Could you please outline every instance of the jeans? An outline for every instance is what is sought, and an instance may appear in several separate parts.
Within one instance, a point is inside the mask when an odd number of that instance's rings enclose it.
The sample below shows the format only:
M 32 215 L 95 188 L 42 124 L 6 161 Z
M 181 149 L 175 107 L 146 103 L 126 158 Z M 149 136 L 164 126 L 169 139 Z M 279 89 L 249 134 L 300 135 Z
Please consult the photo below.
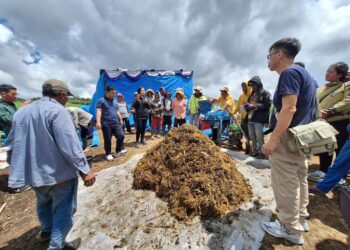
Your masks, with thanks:
M 199 114 L 189 114 L 189 123 L 197 127 L 198 129 L 199 125 Z
M 263 131 L 264 125 L 263 123 L 249 122 L 248 121 L 248 125 L 249 137 L 252 142 L 253 146 L 253 152 L 254 154 L 261 153 L 261 148 L 264 143 L 264 136 Z
M 333 189 L 341 179 L 341 178 L 345 177 L 350 170 L 350 140 L 349 138 L 342 148 L 339 154 L 335 160 L 333 164 L 328 170 L 323 180 L 316 185 L 316 187 L 326 193 Z
M 122 150 L 124 141 L 124 134 L 123 129 L 122 129 L 120 124 L 108 125 L 104 125 L 106 124 L 102 125 L 102 129 L 104 140 L 104 147 L 106 155 L 110 155 L 111 153 L 111 140 L 113 135 L 115 136 L 117 140 L 116 149 L 116 153 L 120 152 Z
M 78 177 L 65 182 L 51 186 L 33 187 L 37 198 L 37 212 L 41 226 L 41 232 L 51 232 L 51 237 L 48 249 L 50 250 L 63 248 L 65 244 L 65 239 L 73 225 L 73 221 L 72 217 L 76 210 L 77 204 L 77 199 Z

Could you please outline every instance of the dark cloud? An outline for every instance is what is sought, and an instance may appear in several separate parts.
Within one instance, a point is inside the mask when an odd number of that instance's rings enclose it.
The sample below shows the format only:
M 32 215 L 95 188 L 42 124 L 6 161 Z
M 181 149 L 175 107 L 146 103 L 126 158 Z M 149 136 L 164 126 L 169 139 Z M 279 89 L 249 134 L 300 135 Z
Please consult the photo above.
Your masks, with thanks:
M 266 56 L 269 45 L 281 37 L 290 36 L 299 38 L 304 46 L 297 60 L 305 62 L 307 67 L 321 84 L 325 70 L 331 62 L 340 60 L 350 62 L 349 44 L 350 34 L 347 30 L 350 16 L 350 4 L 346 1 L 276 1 L 213 0 L 171 1 L 156 0 L 152 1 L 138 0 L 134 1 L 96 0 L 79 1 L 75 0 L 56 1 L 32 0 L 30 4 L 23 0 L 12 0 L 0 3 L 0 21 L 13 32 L 13 37 L 0 45 L 1 56 L 0 61 L 0 77 L 11 79 L 29 95 L 39 95 L 40 85 L 45 78 L 58 77 L 69 82 L 74 90 L 84 96 L 92 95 L 101 68 L 158 69 L 193 69 L 195 81 L 209 91 L 213 91 L 223 84 L 230 84 L 236 98 L 240 92 L 239 83 L 253 75 L 260 74 L 267 88 L 273 91 L 277 78 L 276 74 L 267 70 L 266 63 Z M 35 51 L 40 51 L 40 56 L 29 57 Z M 37 64 L 24 65 L 23 59 Z

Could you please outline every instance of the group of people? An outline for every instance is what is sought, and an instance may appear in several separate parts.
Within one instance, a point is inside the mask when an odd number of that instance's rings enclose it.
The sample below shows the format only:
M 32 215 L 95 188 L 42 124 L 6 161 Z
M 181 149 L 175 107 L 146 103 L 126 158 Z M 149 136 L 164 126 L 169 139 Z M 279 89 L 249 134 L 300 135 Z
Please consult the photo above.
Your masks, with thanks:
M 112 86 L 107 86 L 104 97 L 100 98 L 97 103 L 96 120 L 96 125 L 97 129 L 102 129 L 104 140 L 104 145 L 107 161 L 111 161 L 116 157 L 127 152 L 123 147 L 125 127 L 128 133 L 132 133 L 129 116 L 133 115 L 136 129 L 136 138 L 135 147 L 138 148 L 142 145 L 146 145 L 145 134 L 148 120 L 151 128 L 151 139 L 165 133 L 171 129 L 172 125 L 172 117 L 174 114 L 174 127 L 180 126 L 186 122 L 187 99 L 182 89 L 176 89 L 174 100 L 171 99 L 171 93 L 166 91 L 162 86 L 156 93 L 151 89 L 146 90 L 140 86 L 135 93 L 135 97 L 131 104 L 131 108 L 129 108 L 128 103 L 125 101 L 122 93 L 117 94 L 116 89 Z M 117 138 L 116 148 L 116 154 L 111 154 L 111 139 L 113 135 Z M 198 116 L 192 119 L 198 121 Z M 117 100 L 114 99 L 117 95 Z
M 301 43 L 296 38 L 284 38 L 273 43 L 268 50 L 268 68 L 280 75 L 273 98 L 263 87 L 261 79 L 257 76 L 241 84 L 243 92 L 236 105 L 228 87 L 220 88 L 221 96 L 208 100 L 218 105 L 232 116 L 240 112 L 241 128 L 252 142 L 252 155 L 259 157 L 268 156 L 271 164 L 271 173 L 272 187 L 277 206 L 277 220 L 262 223 L 262 228 L 272 236 L 284 238 L 296 244 L 304 244 L 302 233 L 310 230 L 307 220 L 309 214 L 307 209 L 309 189 L 307 179 L 308 168 L 306 155 L 290 148 L 291 135 L 286 132 L 289 128 L 309 123 L 315 120 L 316 104 L 319 103 L 321 116 L 339 131 L 338 142 L 337 157 L 333 164 L 331 156 L 320 155 L 320 167 L 324 174 L 319 178 L 320 182 L 310 189 L 314 192 L 328 192 L 349 172 L 350 143 L 346 128 L 350 131 L 349 121 L 350 103 L 350 85 L 348 75 L 348 65 L 342 62 L 331 65 L 327 70 L 326 79 L 329 83 L 318 89 L 314 79 L 302 65 L 294 63 L 294 59 L 301 49 Z M 40 223 L 40 240 L 49 242 L 49 249 L 76 249 L 80 242 L 80 238 L 68 243 L 64 240 L 72 226 L 72 216 L 76 210 L 77 186 L 79 175 L 87 187 L 94 184 L 96 177 L 89 167 L 77 133 L 77 128 L 83 128 L 82 134 L 89 134 L 94 124 L 91 115 L 79 114 L 79 110 L 63 108 L 71 94 L 68 85 L 61 81 L 50 79 L 42 85 L 43 98 L 32 103 L 26 102 L 18 111 L 14 103 L 17 94 L 16 88 L 10 85 L 1 85 L 0 118 L 0 129 L 6 133 L 10 164 L 9 187 L 15 189 L 30 185 L 35 191 L 37 200 L 37 212 Z M 124 124 L 127 131 L 132 133 L 128 116 L 134 115 L 136 131 L 136 147 L 146 144 L 145 137 L 146 123 L 150 120 L 152 136 L 157 136 L 171 128 L 173 115 L 175 116 L 174 127 L 180 126 L 186 122 L 186 110 L 188 109 L 191 124 L 199 127 L 199 101 L 206 100 L 200 87 L 196 87 L 188 103 L 182 89 L 176 89 L 171 101 L 171 93 L 162 88 L 157 92 L 139 87 L 129 109 L 121 93 L 117 95 L 115 87 L 107 86 L 104 97 L 98 100 L 96 108 L 96 129 L 102 129 L 105 151 L 107 160 L 113 160 L 114 156 L 124 154 Z M 264 127 L 267 123 L 271 128 L 270 138 L 264 142 Z M 117 137 L 116 155 L 112 154 L 111 145 L 112 136 Z M 313 177 L 318 178 L 319 171 Z

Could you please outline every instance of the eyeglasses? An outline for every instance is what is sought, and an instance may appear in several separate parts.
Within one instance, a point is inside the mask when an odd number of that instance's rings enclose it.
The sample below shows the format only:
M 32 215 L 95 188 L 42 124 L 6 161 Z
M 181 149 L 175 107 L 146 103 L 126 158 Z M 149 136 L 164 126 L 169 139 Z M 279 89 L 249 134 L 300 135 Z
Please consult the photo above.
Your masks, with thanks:
M 273 54 L 276 54 L 280 51 L 277 51 L 273 52 L 267 55 L 267 59 L 269 60 Z

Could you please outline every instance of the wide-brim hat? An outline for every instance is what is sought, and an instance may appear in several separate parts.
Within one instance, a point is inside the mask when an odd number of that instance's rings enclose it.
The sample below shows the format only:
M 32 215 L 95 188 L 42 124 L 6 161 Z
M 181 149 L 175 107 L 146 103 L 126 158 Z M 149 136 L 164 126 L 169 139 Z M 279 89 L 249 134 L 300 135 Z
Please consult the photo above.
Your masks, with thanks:
M 225 92 L 229 93 L 229 88 L 226 86 L 223 87 L 219 90 L 221 91 L 225 91 Z
M 184 91 L 178 90 L 175 92 L 175 97 L 178 93 L 179 94 L 182 96 L 183 99 L 185 96 L 186 95 L 182 92 Z
M 193 89 L 195 90 L 199 90 L 197 91 L 202 92 L 202 90 L 201 86 L 197 86 Z

